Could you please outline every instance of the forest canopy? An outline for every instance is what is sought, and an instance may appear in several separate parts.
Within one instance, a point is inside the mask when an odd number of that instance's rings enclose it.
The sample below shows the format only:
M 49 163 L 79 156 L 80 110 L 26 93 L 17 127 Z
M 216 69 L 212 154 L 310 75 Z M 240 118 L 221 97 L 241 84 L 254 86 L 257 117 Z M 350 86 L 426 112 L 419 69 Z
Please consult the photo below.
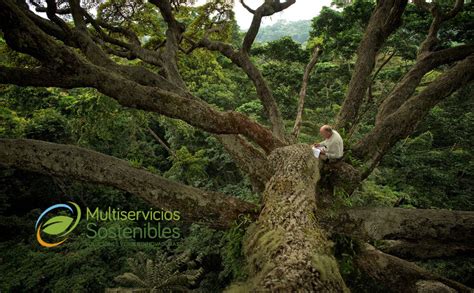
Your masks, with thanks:
M 473 155 L 474 113 L 474 4 L 469 1 L 379 0 L 336 1 L 309 21 L 281 22 L 262 28 L 262 19 L 291 8 L 296 0 L 261 0 L 258 7 L 239 0 L 253 20 L 249 30 L 241 31 L 234 16 L 234 1 L 120 0 L 1 0 L 0 7 L 0 223 L 1 230 L 0 291 L 11 292 L 116 290 L 123 287 L 178 292 L 264 291 L 361 292 L 455 292 L 470 292 L 474 286 L 474 164 Z M 178 237 L 157 240 L 91 237 L 86 208 L 137 213 L 157 210 L 179 211 L 180 217 L 159 227 L 181 232 Z M 56 203 L 76 202 L 84 214 L 66 242 L 48 249 L 38 244 L 35 227 L 46 209 Z M 323 124 L 333 125 L 344 139 L 344 157 L 338 162 L 323 162 L 312 155 L 310 145 L 323 140 L 318 131 Z M 136 231 L 151 225 L 144 219 L 97 222 L 96 231 Z M 67 212 L 59 215 L 68 224 Z

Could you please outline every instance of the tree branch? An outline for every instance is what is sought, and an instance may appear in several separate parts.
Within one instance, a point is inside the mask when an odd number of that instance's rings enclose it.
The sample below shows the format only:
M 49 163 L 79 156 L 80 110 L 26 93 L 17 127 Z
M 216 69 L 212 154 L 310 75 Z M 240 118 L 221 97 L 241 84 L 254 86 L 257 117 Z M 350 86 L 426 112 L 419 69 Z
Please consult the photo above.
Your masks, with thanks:
M 284 124 L 277 104 L 273 96 L 273 94 L 258 68 L 252 63 L 248 55 L 236 50 L 229 44 L 217 41 L 212 41 L 206 38 L 205 38 L 196 43 L 196 46 L 200 47 L 204 47 L 212 51 L 217 51 L 231 60 L 236 65 L 242 69 L 252 81 L 256 89 L 258 97 L 262 103 L 266 114 L 272 125 L 272 131 L 275 136 L 282 140 L 285 140 Z
M 72 49 L 56 41 L 42 31 L 27 17 L 20 10 L 11 0 L 0 1 L 0 27 L 9 46 L 16 50 L 30 55 L 38 59 L 51 70 L 56 70 L 61 74 L 72 77 L 82 82 L 82 87 L 92 87 L 117 100 L 121 105 L 158 113 L 173 118 L 178 118 L 211 133 L 224 134 L 241 134 L 252 140 L 268 152 L 284 144 L 281 140 L 273 136 L 269 130 L 239 113 L 218 111 L 206 103 L 178 91 L 171 92 L 158 87 L 139 84 L 134 81 L 142 76 L 133 73 L 140 67 L 124 67 L 113 64 L 109 65 L 109 61 L 100 60 L 99 56 L 90 56 L 98 64 L 92 64 L 80 56 Z M 87 55 L 90 49 L 95 52 L 95 44 L 79 31 L 79 35 L 84 42 L 82 49 Z M 106 67 L 102 67 L 103 62 Z
M 431 52 L 438 43 L 439 41 L 437 35 L 442 23 L 456 16 L 462 9 L 464 4 L 464 0 L 456 0 L 454 5 L 452 9 L 446 13 L 443 12 L 437 3 L 434 2 L 428 3 L 424 0 L 414 0 L 415 5 L 422 9 L 431 13 L 433 17 L 433 20 L 430 26 L 427 36 L 420 46 L 419 53 L 420 54 Z
M 179 44 L 182 38 L 182 35 L 185 30 L 185 26 L 181 23 L 176 20 L 173 14 L 171 5 L 169 0 L 150 0 L 149 2 L 153 4 L 158 7 L 163 18 L 166 22 L 168 24 L 168 28 L 166 32 L 166 41 L 163 54 L 163 64 L 169 80 L 174 83 L 178 86 L 184 89 L 186 86 L 182 78 L 177 65 L 176 59 L 179 48 Z
M 396 240 L 382 240 L 377 243 L 377 248 L 384 252 L 404 259 L 414 259 L 421 260 L 419 259 L 448 258 L 454 256 L 460 256 L 473 255 L 474 251 L 474 246 L 466 243 L 449 242 L 442 243 L 435 241 L 424 241 L 420 242 L 418 241 Z
M 64 21 L 56 15 L 57 11 L 57 4 L 55 0 L 46 0 L 47 5 L 46 12 L 48 18 L 56 24 L 66 33 L 70 32 L 70 28 L 68 26 L 65 21 Z
M 269 130 L 240 113 L 234 112 L 221 112 L 214 109 L 205 103 L 199 100 L 185 97 L 166 91 L 151 87 L 142 86 L 131 81 L 117 76 L 110 75 L 108 71 L 101 69 L 96 69 L 93 74 L 81 76 L 65 75 L 58 79 L 53 79 L 54 75 L 39 76 L 46 71 L 41 69 L 31 70 L 0 67 L 0 83 L 10 83 L 25 86 L 29 85 L 40 86 L 54 86 L 70 88 L 75 87 L 95 87 L 102 93 L 117 100 L 123 106 L 136 108 L 161 114 L 171 118 L 178 118 L 211 133 L 222 134 L 241 134 L 253 140 L 263 148 L 267 153 L 276 148 L 285 144 L 273 136 Z M 36 75 L 41 78 L 35 80 Z
M 220 52 L 243 70 L 254 83 L 258 96 L 264 107 L 266 114 L 272 125 L 273 134 L 282 140 L 286 140 L 286 136 L 282 117 L 272 93 L 261 73 L 251 61 L 248 54 L 258 32 L 261 22 L 262 17 L 271 15 L 275 13 L 283 10 L 295 3 L 295 0 L 289 0 L 283 3 L 278 0 L 265 0 L 263 4 L 254 10 L 247 6 L 243 0 L 241 0 L 242 5 L 250 12 L 254 14 L 252 23 L 244 38 L 241 50 L 236 50 L 229 44 L 221 42 L 209 40 L 206 36 L 198 42 L 190 40 L 192 44 L 190 51 L 197 47 L 204 47 L 210 50 Z
M 168 146 L 153 130 L 149 127 L 147 127 L 147 130 L 158 143 L 164 148 L 165 148 L 168 153 L 174 157 L 176 157 L 176 153 L 171 149 Z
M 416 96 L 410 98 L 401 106 L 391 114 L 385 117 L 380 123 L 376 124 L 375 128 L 354 146 L 353 150 L 355 157 L 369 159 L 369 166 L 365 173 L 365 177 L 376 166 L 386 152 L 399 140 L 411 134 L 415 129 L 418 124 L 429 112 L 435 105 L 461 87 L 471 82 L 474 78 L 474 55 L 473 54 L 458 63 L 438 77 Z
M 461 292 L 466 293 L 473 291 L 464 285 L 446 278 L 438 276 L 412 263 L 384 253 L 367 244 L 365 244 L 355 260 L 355 265 L 364 273 L 390 292 Z
M 399 240 L 415 242 L 419 244 L 426 243 L 437 243 L 441 246 L 444 244 L 464 244 L 474 249 L 474 212 L 470 211 L 460 211 L 425 209 L 381 208 L 356 208 L 338 211 L 336 215 L 326 214 L 321 221 L 328 230 L 334 233 L 342 234 L 360 239 L 365 241 L 392 240 Z
M 131 167 L 128 162 L 90 150 L 74 146 L 58 144 L 34 140 L 20 139 L 0 139 L 0 166 L 11 167 L 55 176 L 68 177 L 78 180 L 111 186 L 136 195 L 158 208 L 179 210 L 182 214 L 184 222 L 203 222 L 212 227 L 221 228 L 229 227 L 241 214 L 255 215 L 256 206 L 252 204 L 224 194 L 209 191 L 205 191 L 178 183 L 164 178 L 141 169 Z
M 244 1 L 245 0 L 240 0 L 241 5 L 249 12 L 253 14 L 255 13 L 255 10 L 249 7 Z
M 243 171 L 248 174 L 254 190 L 256 192 L 261 192 L 265 189 L 265 184 L 271 176 L 268 166 L 268 161 L 265 154 L 252 145 L 243 138 L 238 135 L 216 135 L 215 137 L 219 140 L 226 150 L 231 156 L 238 167 Z
M 93 18 L 88 12 L 81 8 L 81 11 L 89 24 L 90 22 L 98 34 L 98 38 L 103 42 L 106 42 L 119 47 L 125 50 L 125 52 L 119 52 L 111 48 L 106 48 L 106 52 L 124 58 L 131 60 L 137 58 L 148 64 L 160 67 L 164 66 L 161 54 L 158 52 L 153 50 L 149 50 L 142 47 L 136 34 L 128 29 L 113 26 L 102 20 Z M 102 28 L 104 28 L 112 32 L 124 35 L 130 42 L 127 42 L 114 38 L 104 32 Z
M 396 50 L 394 50 L 383 62 L 378 68 L 373 75 L 369 83 L 367 91 L 367 97 L 365 103 L 365 107 L 355 120 L 354 125 L 350 130 L 347 136 L 347 140 L 348 138 L 349 140 L 356 131 L 359 123 L 365 115 L 371 108 L 372 104 L 374 98 L 372 88 L 377 76 L 383 68 L 383 67 L 387 65 L 391 59 L 395 56 L 396 52 Z
M 58 71 L 54 71 L 48 68 L 43 67 L 33 68 L 21 68 L 0 66 L 0 84 L 14 84 L 20 86 L 32 86 L 51 87 L 68 88 L 68 89 L 82 86 L 84 82 L 80 76 L 74 76 L 62 74 Z
M 321 50 L 320 46 L 316 46 L 313 51 L 312 55 L 308 64 L 306 65 L 303 77 L 301 89 L 299 95 L 298 107 L 292 134 L 296 141 L 300 133 L 301 125 L 303 120 L 302 117 L 304 109 L 304 106 L 307 89 L 308 84 L 311 73 L 318 60 L 319 55 Z
M 393 32 L 401 25 L 401 18 L 408 0 L 382 0 L 377 2 L 377 5 L 372 14 L 362 40 L 357 50 L 357 59 L 347 94 L 337 118 L 336 124 L 338 129 L 345 129 L 348 133 L 353 126 L 359 114 L 359 109 L 361 106 L 370 82 L 370 77 L 375 65 L 375 60 L 379 50 L 390 35 Z
M 250 12 L 254 15 L 250 26 L 244 38 L 242 45 L 242 51 L 244 54 L 248 54 L 253 43 L 258 33 L 261 23 L 263 17 L 272 15 L 285 9 L 294 4 L 297 0 L 288 0 L 282 4 L 279 0 L 265 0 L 264 3 L 255 10 L 252 9 L 245 4 L 243 0 L 240 0 L 241 4 Z
M 461 60 L 474 53 L 474 45 L 463 45 L 445 49 L 420 56 L 415 65 L 406 73 L 402 79 L 380 105 L 376 118 L 377 123 L 381 123 L 383 119 L 398 109 L 415 91 L 425 74 L 438 67 L 445 64 L 449 64 L 453 62 Z

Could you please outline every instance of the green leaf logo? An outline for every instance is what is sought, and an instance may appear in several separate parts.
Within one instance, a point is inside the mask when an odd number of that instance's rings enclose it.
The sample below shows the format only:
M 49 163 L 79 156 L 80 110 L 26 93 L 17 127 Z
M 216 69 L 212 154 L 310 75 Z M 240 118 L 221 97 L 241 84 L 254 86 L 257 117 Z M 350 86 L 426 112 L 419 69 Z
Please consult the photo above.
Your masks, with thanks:
M 52 235 L 57 235 L 61 234 L 66 231 L 69 226 L 70 226 L 74 219 L 72 217 L 64 216 L 55 216 L 47 221 L 44 225 L 42 231 L 47 234 Z
M 36 222 L 35 227 L 36 233 L 36 237 L 39 244 L 45 247 L 54 247 L 64 242 L 67 238 L 66 236 L 75 229 L 79 222 L 81 217 L 81 212 L 80 208 L 76 203 L 72 202 L 67 202 L 70 204 L 56 204 L 46 209 L 40 216 Z M 59 209 L 66 210 L 69 214 L 74 216 L 74 217 L 62 215 L 54 216 L 45 222 L 41 221 L 44 217 L 53 211 Z M 63 238 L 61 241 L 53 243 L 46 241 L 42 238 L 42 233 L 48 235 L 48 238 Z

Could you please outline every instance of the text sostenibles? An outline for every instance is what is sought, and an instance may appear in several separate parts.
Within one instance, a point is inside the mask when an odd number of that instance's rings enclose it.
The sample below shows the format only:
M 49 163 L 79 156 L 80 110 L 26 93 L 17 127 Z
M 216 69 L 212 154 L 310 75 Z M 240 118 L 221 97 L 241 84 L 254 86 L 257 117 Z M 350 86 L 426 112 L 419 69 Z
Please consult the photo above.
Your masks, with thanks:
M 181 216 L 179 211 L 174 211 L 156 210 L 150 209 L 145 211 L 141 210 L 135 210 L 127 211 L 109 207 L 104 210 L 96 208 L 92 211 L 88 208 L 86 210 L 86 218 L 88 222 L 87 227 L 87 237 L 92 238 L 98 237 L 103 238 L 109 238 L 132 239 L 143 241 L 151 241 L 159 239 L 178 238 L 182 235 L 179 227 L 172 227 L 164 226 L 163 222 L 179 221 Z M 125 221 L 144 222 L 141 226 L 129 227 L 116 226 L 106 227 L 99 227 L 99 222 L 110 222 L 112 221 Z

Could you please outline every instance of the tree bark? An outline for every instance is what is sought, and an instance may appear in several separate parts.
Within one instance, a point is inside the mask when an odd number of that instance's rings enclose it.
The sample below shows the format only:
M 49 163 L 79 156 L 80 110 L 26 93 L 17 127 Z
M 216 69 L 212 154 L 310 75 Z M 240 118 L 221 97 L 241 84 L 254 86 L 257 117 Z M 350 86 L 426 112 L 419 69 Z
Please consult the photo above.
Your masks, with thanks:
M 185 82 L 183 80 L 179 71 L 177 63 L 177 53 L 179 49 L 179 43 L 183 33 L 185 29 L 184 24 L 177 21 L 173 14 L 171 4 L 169 0 L 151 0 L 150 2 L 158 7 L 164 20 L 166 21 L 168 27 L 166 31 L 166 40 L 163 52 L 163 65 L 167 75 L 168 79 L 173 83 L 182 88 L 186 88 Z
M 335 215 L 327 214 L 323 217 L 322 221 L 328 229 L 334 232 L 356 237 L 363 240 L 381 240 L 385 239 L 418 241 L 425 240 L 435 241 L 440 243 L 445 242 L 456 242 L 474 245 L 474 212 L 468 211 L 453 211 L 447 210 L 388 208 L 355 208 L 341 211 Z
M 283 119 L 272 92 L 260 71 L 251 61 L 249 55 L 241 51 L 235 49 L 230 45 L 226 43 L 216 41 L 212 41 L 206 38 L 199 41 L 198 46 L 207 48 L 208 50 L 217 51 L 232 61 L 232 63 L 241 68 L 247 75 L 254 85 L 258 96 L 263 106 L 268 119 L 270 120 L 272 127 L 273 134 L 280 139 L 285 140 L 285 135 Z
M 138 196 L 150 203 L 153 207 L 180 211 L 183 222 L 202 222 L 209 226 L 217 228 L 226 228 L 232 225 L 240 215 L 245 214 L 256 215 L 257 206 L 230 196 L 215 192 L 203 190 L 175 182 L 143 170 L 130 166 L 128 162 L 90 150 L 73 146 L 26 139 L 0 139 L 0 165 L 56 176 L 66 176 L 78 180 L 111 186 Z
M 336 122 L 337 128 L 344 129 L 348 131 L 354 126 L 353 124 L 357 119 L 359 113 L 359 109 L 363 101 L 370 82 L 370 77 L 375 65 L 375 60 L 379 50 L 391 33 L 395 31 L 401 24 L 401 17 L 408 0 L 382 0 L 377 2 L 377 5 L 371 16 L 363 37 L 357 51 L 357 59 L 351 79 L 346 97 L 343 103 Z
M 427 271 L 412 263 L 384 253 L 367 244 L 357 256 L 355 260 L 355 264 L 360 271 L 364 273 L 369 277 L 373 279 L 388 292 L 424 293 L 435 292 L 444 292 L 449 293 L 460 292 L 473 293 L 472 289 L 459 283 L 436 275 Z
M 474 45 L 463 45 L 451 48 L 450 48 L 435 52 L 429 52 L 418 56 L 415 65 L 405 74 L 403 78 L 383 101 L 379 108 L 376 118 L 377 123 L 382 122 L 385 117 L 394 112 L 407 100 L 412 96 L 425 74 L 441 65 L 450 63 L 461 60 L 474 53 Z
M 61 86 L 65 83 L 71 87 L 92 87 L 104 94 L 117 100 L 121 105 L 162 114 L 168 117 L 181 119 L 192 125 L 212 133 L 223 134 L 241 134 L 256 142 L 268 153 L 273 149 L 285 145 L 282 141 L 274 136 L 268 129 L 239 113 L 219 111 L 203 101 L 158 87 L 141 84 L 109 66 L 103 67 L 100 56 L 88 54 L 88 50 L 101 51 L 85 37 L 80 39 L 85 41 L 81 48 L 84 53 L 96 62 L 91 63 L 65 44 L 58 42 L 38 28 L 11 0 L 0 1 L 0 25 L 8 45 L 16 51 L 28 54 L 38 59 L 51 71 L 57 71 L 60 76 L 68 76 L 58 82 L 52 75 L 44 86 Z M 0 80 L 0 84 L 5 82 L 26 85 L 21 79 L 28 70 L 24 70 L 19 74 L 15 74 L 15 80 L 5 74 L 0 74 L 5 80 Z M 75 34 L 78 38 L 84 35 L 84 31 Z M 35 72 L 30 78 L 39 72 Z M 72 85 L 73 81 L 78 83 Z
M 377 243 L 377 248 L 386 253 L 405 259 L 414 259 L 418 260 L 422 259 L 445 258 L 456 256 L 474 255 L 474 245 L 470 244 L 455 242 L 451 242 L 425 241 L 424 240 L 418 241 L 392 240 L 382 240 Z
M 355 156 L 369 160 L 372 169 L 380 160 L 383 156 L 397 141 L 406 137 L 412 133 L 418 124 L 429 112 L 437 103 L 474 79 L 474 53 L 470 56 L 459 62 L 440 76 L 417 95 L 409 99 L 393 113 L 383 118 L 382 122 L 378 123 L 370 133 L 369 133 L 353 147 L 353 151 Z
M 254 291 L 291 292 L 299 291 L 312 292 L 344 292 L 348 291 L 341 277 L 338 266 L 332 251 L 332 243 L 328 239 L 316 220 L 316 207 L 315 188 L 319 178 L 319 162 L 312 154 L 309 144 L 297 144 L 277 149 L 269 155 L 269 163 L 274 174 L 270 179 L 263 194 L 263 208 L 257 221 L 248 228 L 243 245 L 249 272 L 251 277 L 243 284 L 236 284 L 228 290 Z
M 254 146 L 252 145 L 242 137 L 237 135 L 214 135 L 219 140 L 226 150 L 231 156 L 236 165 L 249 176 L 254 192 L 263 192 L 265 188 L 265 185 L 271 176 L 268 167 L 268 163 L 266 155 Z
M 296 141 L 299 135 L 303 119 L 302 117 L 303 115 L 305 99 L 307 91 L 308 84 L 310 77 L 312 71 L 317 62 L 321 51 L 319 45 L 314 48 L 312 55 L 308 64 L 306 65 L 303 77 L 301 89 L 299 93 L 299 98 L 296 118 L 295 121 L 292 133 L 295 141 Z

